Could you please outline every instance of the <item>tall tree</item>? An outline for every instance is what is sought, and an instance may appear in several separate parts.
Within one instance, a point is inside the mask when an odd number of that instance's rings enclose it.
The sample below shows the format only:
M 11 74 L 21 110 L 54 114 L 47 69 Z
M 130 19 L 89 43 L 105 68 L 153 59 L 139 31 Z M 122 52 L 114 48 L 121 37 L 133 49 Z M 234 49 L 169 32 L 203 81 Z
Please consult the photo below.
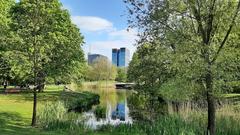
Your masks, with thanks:
M 97 81 L 102 80 L 115 80 L 117 72 L 117 70 L 115 66 L 111 64 L 111 62 L 107 59 L 103 57 L 98 57 L 100 58 L 95 59 L 91 65 L 89 66 L 88 71 L 88 78 L 91 80 Z
M 141 33 L 141 39 L 140 44 L 143 42 L 153 42 L 157 40 L 161 42 L 161 46 L 173 50 L 168 53 L 170 57 L 172 65 L 177 71 L 181 78 L 189 78 L 193 77 L 197 81 L 202 83 L 203 88 L 203 92 L 205 92 L 208 105 L 208 121 L 207 132 L 212 135 L 216 134 L 215 127 L 215 115 L 216 111 L 215 104 L 216 93 L 219 89 L 219 84 L 222 85 L 227 81 L 236 79 L 236 75 L 228 76 L 225 74 L 217 74 L 223 70 L 231 71 L 236 73 L 237 61 L 239 62 L 239 46 L 237 42 L 240 40 L 235 37 L 239 34 L 239 19 L 240 1 L 234 0 L 230 1 L 218 0 L 182 0 L 178 1 L 172 0 L 125 0 L 128 5 L 130 16 L 130 24 L 134 27 L 138 27 Z M 233 68 L 229 69 L 221 64 L 228 63 L 235 66 Z M 225 58 L 224 56 L 229 56 L 230 60 Z
M 32 126 L 36 126 L 37 96 L 37 91 L 42 91 L 45 81 L 46 77 L 69 76 L 74 73 L 73 69 L 77 70 L 76 67 L 80 67 L 84 61 L 83 52 L 81 46 L 83 42 L 83 38 L 80 34 L 79 30 L 71 21 L 70 16 L 68 12 L 62 8 L 62 4 L 57 0 L 20 0 L 12 9 L 12 20 L 11 29 L 21 41 L 19 44 L 13 44 L 15 50 L 24 55 L 29 63 L 30 67 L 30 74 L 28 77 L 33 80 L 33 83 L 35 87 L 33 92 L 34 98 L 33 107 Z M 25 69 L 21 69 L 24 71 Z
M 9 74 L 9 66 L 7 61 L 2 57 L 4 57 L 4 53 L 7 49 L 8 45 L 7 44 L 7 38 L 9 34 L 9 28 L 10 18 L 10 14 L 9 14 L 11 6 L 15 5 L 14 4 L 14 0 L 0 0 L 0 82 L 8 78 Z
M 119 82 L 126 82 L 127 80 L 127 68 L 125 67 L 120 67 L 118 68 L 117 69 L 117 75 L 115 80 Z

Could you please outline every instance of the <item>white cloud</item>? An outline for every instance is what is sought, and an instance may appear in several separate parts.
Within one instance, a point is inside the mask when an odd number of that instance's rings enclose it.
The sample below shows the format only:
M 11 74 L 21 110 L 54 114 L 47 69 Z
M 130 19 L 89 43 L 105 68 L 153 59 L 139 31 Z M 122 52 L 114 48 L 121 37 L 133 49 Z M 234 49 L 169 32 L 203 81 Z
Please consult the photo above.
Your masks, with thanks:
M 109 33 L 110 38 L 119 38 L 123 40 L 133 41 L 134 40 L 137 38 L 137 31 L 134 29 L 127 29 L 129 30 L 125 29 L 121 29 L 123 30 L 117 30 L 119 31 L 116 30 Z
M 138 39 L 137 32 L 135 29 L 131 29 L 127 30 L 128 29 L 122 29 L 118 30 L 117 28 L 113 26 L 113 23 L 103 18 L 92 16 L 73 16 L 72 19 L 73 23 L 75 23 L 81 30 L 89 32 L 95 32 L 92 34 L 96 34 L 96 37 L 99 31 L 101 35 L 105 35 L 106 38 L 103 40 L 86 41 L 86 43 L 83 47 L 86 55 L 86 57 L 88 52 L 106 55 L 111 61 L 112 53 L 112 48 L 118 48 L 125 47 L 130 50 L 130 56 L 131 58 L 134 52 L 135 52 L 136 48 L 134 45 L 136 40 Z
M 109 39 L 110 40 L 98 41 L 90 42 L 88 45 L 88 49 L 90 46 L 91 50 L 91 53 L 97 53 L 106 55 L 111 60 L 112 47 L 113 48 L 118 48 L 125 47 L 130 50 L 130 56 L 131 58 L 136 49 L 135 42 L 136 41 L 138 37 L 137 36 L 137 32 L 133 29 L 131 29 L 128 31 L 125 29 L 122 30 L 116 30 L 108 33 Z
M 71 18 L 74 24 L 75 24 L 81 29 L 88 31 L 98 31 L 109 30 L 113 29 L 113 24 L 109 21 L 105 19 L 99 17 L 89 16 L 74 16 Z

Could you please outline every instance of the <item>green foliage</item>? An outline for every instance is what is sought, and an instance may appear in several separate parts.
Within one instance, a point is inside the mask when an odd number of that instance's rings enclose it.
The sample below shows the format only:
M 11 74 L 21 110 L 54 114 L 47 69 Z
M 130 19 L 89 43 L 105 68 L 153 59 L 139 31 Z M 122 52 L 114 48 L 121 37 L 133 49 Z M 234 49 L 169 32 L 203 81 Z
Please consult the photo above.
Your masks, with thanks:
M 71 21 L 70 16 L 68 12 L 62 8 L 62 4 L 57 0 L 45 1 L 36 1 L 22 0 L 13 7 L 11 11 L 12 18 L 11 29 L 15 35 L 14 41 L 11 45 L 11 51 L 16 51 L 22 54 L 26 57 L 31 68 L 24 68 L 20 69 L 23 71 L 27 70 L 32 76 L 26 75 L 28 78 L 32 78 L 35 73 L 38 78 L 37 81 L 43 81 L 44 83 L 46 77 L 51 77 L 56 80 L 59 78 L 65 78 L 62 80 L 78 80 L 83 78 L 83 72 L 82 67 L 84 67 L 84 56 L 81 46 L 83 42 L 83 38 L 80 34 L 79 30 Z M 14 65 L 20 68 L 20 61 Z M 11 63 L 10 67 L 14 66 Z
M 127 80 L 127 69 L 125 68 L 120 68 L 122 67 L 118 68 L 117 69 L 117 75 L 115 80 L 118 82 L 126 82 Z
M 98 106 L 97 106 L 94 111 L 94 113 L 97 118 L 98 119 L 102 118 L 106 118 L 106 107 Z
M 115 80 L 117 74 L 117 70 L 115 66 L 111 64 L 111 62 L 107 59 L 103 57 L 100 57 L 96 59 L 92 64 L 88 66 L 87 76 L 87 80 L 88 79 L 92 81 L 109 80 Z
M 1 52 L 3 48 L 7 46 L 5 45 L 8 43 L 4 42 L 7 40 L 3 40 L 7 37 L 5 36 L 8 35 L 7 33 L 9 29 L 7 28 L 9 28 L 9 24 L 11 20 L 10 21 L 10 16 L 9 11 L 10 13 L 10 8 L 14 5 L 15 1 L 13 0 L 0 0 L 0 31 L 1 29 L 0 34 L 0 42 L 1 40 L 0 47 Z
M 136 82 L 137 77 L 136 79 L 136 77 L 139 75 L 139 71 L 135 69 L 140 69 L 137 67 L 141 66 L 139 65 L 140 61 L 138 57 L 139 57 L 136 51 L 133 55 L 132 60 L 130 61 L 127 73 L 127 81 L 132 82 Z
M 183 101 L 187 101 L 191 100 L 198 95 L 199 97 L 199 90 L 201 90 L 201 86 L 195 83 L 190 82 L 192 81 L 187 81 L 180 78 L 173 78 L 175 79 L 170 79 L 169 81 L 165 83 L 159 88 L 159 93 L 166 99 L 164 100 L 171 101 L 179 102 Z
M 11 82 L 12 84 L 19 85 L 26 83 L 33 82 L 33 75 L 31 73 L 32 67 L 28 57 L 25 54 L 18 51 L 7 51 L 1 56 L 3 56 L 2 59 L 8 66 L 7 76 L 5 76 L 7 80 Z
M 211 135 L 215 135 L 215 113 L 216 108 L 215 99 L 221 93 L 231 91 L 231 87 L 227 83 L 239 80 L 239 65 L 240 61 L 239 52 L 239 38 L 236 38 L 239 33 L 239 28 L 240 18 L 239 14 L 240 8 L 240 1 L 223 1 L 219 0 L 199 1 L 189 0 L 191 1 L 178 0 L 153 0 L 149 1 L 137 0 L 125 0 L 128 5 L 131 26 L 139 28 L 140 33 L 140 39 L 138 43 L 137 55 L 138 61 L 130 63 L 130 74 L 133 73 L 133 77 L 129 78 L 136 78 L 137 88 L 143 94 L 147 93 L 151 98 L 155 98 L 157 92 L 171 100 L 190 100 L 195 96 L 203 97 L 207 100 L 208 106 L 208 124 L 207 128 Z
M 139 82 L 144 84 L 152 82 L 154 84 L 156 84 L 162 80 L 169 78 L 173 75 L 178 78 L 190 81 L 193 81 L 188 84 L 196 83 L 202 85 L 202 91 L 205 92 L 209 90 L 206 87 L 206 74 L 210 73 L 213 78 L 213 88 L 215 95 L 228 90 L 227 83 L 233 81 L 239 80 L 239 64 L 240 60 L 239 53 L 239 46 L 237 43 L 239 39 L 236 38 L 239 33 L 239 21 L 240 17 L 238 15 L 239 7 L 238 2 L 212 1 L 198 3 L 195 1 L 190 1 L 186 2 L 182 1 L 177 2 L 173 0 L 165 1 L 156 0 L 144 2 L 140 0 L 133 1 L 129 0 L 124 1 L 129 4 L 130 18 L 131 26 L 136 27 L 142 31 L 144 31 L 140 36 L 142 40 L 140 40 L 137 53 L 130 64 L 129 71 L 129 78 L 136 78 Z M 163 74 L 159 74 L 165 71 L 167 71 Z M 158 81 L 155 76 L 159 77 Z M 215 7 L 211 9 L 212 5 Z
M 168 112 L 168 107 L 166 102 L 160 97 L 155 96 L 151 95 L 151 96 L 147 94 L 143 95 L 142 93 L 133 93 L 132 95 L 128 97 L 128 105 L 130 112 L 131 117 L 135 120 L 139 122 L 146 121 L 153 121 L 160 116 L 163 116 L 167 114 Z
M 9 14 L 11 6 L 15 5 L 14 4 L 14 0 L 0 0 L 0 82 L 2 82 L 4 80 L 9 78 L 10 67 L 8 61 L 2 57 L 4 57 L 5 50 L 6 52 L 8 49 L 8 37 L 10 32 L 9 31 L 9 24 L 11 20 L 10 19 L 10 14 Z

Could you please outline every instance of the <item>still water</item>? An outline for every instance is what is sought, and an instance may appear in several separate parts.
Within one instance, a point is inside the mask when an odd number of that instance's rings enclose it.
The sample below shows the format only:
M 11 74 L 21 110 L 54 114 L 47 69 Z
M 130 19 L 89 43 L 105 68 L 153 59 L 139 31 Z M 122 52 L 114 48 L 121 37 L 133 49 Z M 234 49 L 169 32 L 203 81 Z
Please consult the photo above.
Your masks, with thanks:
M 94 93 L 99 94 L 100 98 L 100 103 L 99 105 L 104 108 L 106 108 L 106 118 L 102 118 L 98 119 L 97 118 L 94 113 L 94 106 L 93 109 L 89 111 L 84 113 L 84 116 L 86 120 L 85 122 L 86 126 L 90 127 L 95 129 L 96 128 L 99 126 L 108 124 L 112 125 L 116 125 L 124 123 L 129 124 L 133 123 L 132 122 L 132 119 L 129 114 L 129 110 L 128 106 L 127 97 L 131 95 L 132 91 L 128 90 L 120 89 L 107 88 L 103 89 L 97 89 L 87 90 L 90 92 Z

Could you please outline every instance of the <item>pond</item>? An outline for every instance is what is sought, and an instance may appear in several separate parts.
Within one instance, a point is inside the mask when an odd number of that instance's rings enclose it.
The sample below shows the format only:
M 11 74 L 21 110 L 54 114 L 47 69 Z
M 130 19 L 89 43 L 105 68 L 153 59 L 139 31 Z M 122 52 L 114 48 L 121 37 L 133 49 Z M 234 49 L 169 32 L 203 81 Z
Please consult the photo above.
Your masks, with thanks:
M 130 117 L 128 104 L 127 99 L 132 93 L 132 91 L 130 90 L 119 89 L 107 88 L 102 88 L 100 89 L 95 89 L 87 90 L 87 91 L 98 94 L 100 97 L 100 103 L 101 104 L 97 105 L 106 110 L 104 115 L 107 115 L 103 118 L 97 118 L 96 114 L 94 112 L 96 109 L 96 105 L 92 110 L 83 113 L 86 120 L 85 122 L 86 126 L 96 129 L 99 126 L 108 124 L 112 125 L 116 125 L 124 123 L 129 124 L 133 123 L 132 122 L 132 118 Z

